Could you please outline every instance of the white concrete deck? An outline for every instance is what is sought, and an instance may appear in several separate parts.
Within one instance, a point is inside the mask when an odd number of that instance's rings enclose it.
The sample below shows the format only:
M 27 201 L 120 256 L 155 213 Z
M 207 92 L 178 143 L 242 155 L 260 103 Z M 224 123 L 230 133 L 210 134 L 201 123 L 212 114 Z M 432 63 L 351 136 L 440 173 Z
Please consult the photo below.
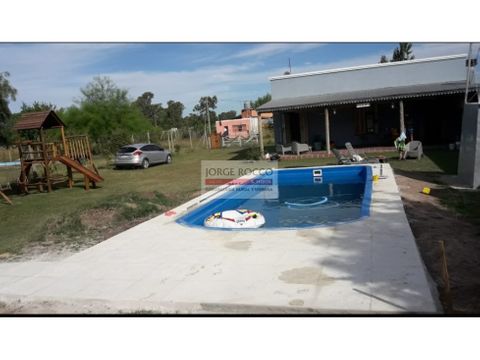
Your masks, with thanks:
M 0 301 L 40 302 L 45 301 L 70 304 L 69 312 L 141 311 L 146 310 L 167 312 L 292 313 L 304 312 L 353 313 L 429 313 L 438 311 L 431 293 L 423 265 L 407 220 L 391 168 L 386 164 L 383 171 L 388 177 L 373 184 L 373 191 L 370 217 L 353 223 L 315 229 L 244 232 L 211 231 L 185 227 L 174 222 L 196 199 L 175 209 L 176 216 L 161 215 L 84 251 L 57 262 L 0 263 Z

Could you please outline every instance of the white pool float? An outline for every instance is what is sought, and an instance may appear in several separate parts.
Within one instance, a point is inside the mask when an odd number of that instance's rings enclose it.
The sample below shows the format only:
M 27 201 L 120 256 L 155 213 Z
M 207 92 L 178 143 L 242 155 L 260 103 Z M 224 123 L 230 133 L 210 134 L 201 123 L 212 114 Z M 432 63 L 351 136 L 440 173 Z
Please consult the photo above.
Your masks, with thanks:
M 235 210 L 229 210 L 221 212 L 217 212 L 205 219 L 204 224 L 206 227 L 219 228 L 259 228 L 265 224 L 265 220 L 264 216 L 260 213 L 252 210 L 244 209 L 237 209 Z

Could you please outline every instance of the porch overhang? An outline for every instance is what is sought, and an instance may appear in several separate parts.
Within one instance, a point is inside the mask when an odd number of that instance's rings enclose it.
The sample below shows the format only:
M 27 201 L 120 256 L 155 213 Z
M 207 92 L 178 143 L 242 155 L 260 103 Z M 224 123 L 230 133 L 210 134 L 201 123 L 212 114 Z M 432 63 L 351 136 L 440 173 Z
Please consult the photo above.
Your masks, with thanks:
M 259 112 L 269 112 L 295 110 L 340 105 L 380 101 L 384 101 L 433 96 L 465 93 L 465 82 L 450 82 L 448 83 L 437 83 L 396 87 L 392 87 L 358 91 L 326 94 L 321 94 L 313 96 L 306 96 L 290 98 L 274 99 L 256 109 Z

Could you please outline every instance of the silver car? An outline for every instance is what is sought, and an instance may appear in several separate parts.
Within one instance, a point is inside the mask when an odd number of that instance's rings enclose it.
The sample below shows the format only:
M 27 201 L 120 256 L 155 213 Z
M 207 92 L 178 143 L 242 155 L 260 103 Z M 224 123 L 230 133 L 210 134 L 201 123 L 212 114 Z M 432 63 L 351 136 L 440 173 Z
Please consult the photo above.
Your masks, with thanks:
M 164 163 L 170 164 L 172 161 L 172 157 L 171 153 L 160 146 L 153 144 L 147 144 L 142 143 L 138 144 L 133 144 L 124 146 L 119 149 L 116 155 L 115 161 L 114 163 L 116 168 L 127 167 L 140 167 L 147 169 L 151 164 Z

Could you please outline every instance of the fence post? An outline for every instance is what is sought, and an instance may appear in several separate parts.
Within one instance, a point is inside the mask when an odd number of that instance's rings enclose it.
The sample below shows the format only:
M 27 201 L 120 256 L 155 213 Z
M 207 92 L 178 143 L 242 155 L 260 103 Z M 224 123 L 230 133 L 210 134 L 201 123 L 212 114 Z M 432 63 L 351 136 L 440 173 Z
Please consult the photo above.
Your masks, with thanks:
M 167 131 L 167 136 L 169 151 L 172 152 L 171 137 L 170 131 Z
M 447 313 L 453 313 L 453 301 L 451 292 L 449 276 L 447 262 L 445 245 L 443 240 L 440 240 L 439 242 L 442 260 L 441 269 L 442 277 L 444 284 L 444 299 L 446 306 Z

